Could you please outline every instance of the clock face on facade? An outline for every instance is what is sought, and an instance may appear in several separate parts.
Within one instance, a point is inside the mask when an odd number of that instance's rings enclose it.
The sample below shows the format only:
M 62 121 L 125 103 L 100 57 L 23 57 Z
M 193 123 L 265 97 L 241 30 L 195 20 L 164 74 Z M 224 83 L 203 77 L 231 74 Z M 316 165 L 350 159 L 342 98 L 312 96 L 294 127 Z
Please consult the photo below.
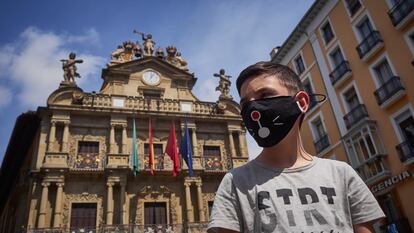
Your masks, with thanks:
M 160 81 L 160 75 L 157 73 L 153 71 L 145 71 L 142 77 L 144 83 L 148 85 L 158 85 Z

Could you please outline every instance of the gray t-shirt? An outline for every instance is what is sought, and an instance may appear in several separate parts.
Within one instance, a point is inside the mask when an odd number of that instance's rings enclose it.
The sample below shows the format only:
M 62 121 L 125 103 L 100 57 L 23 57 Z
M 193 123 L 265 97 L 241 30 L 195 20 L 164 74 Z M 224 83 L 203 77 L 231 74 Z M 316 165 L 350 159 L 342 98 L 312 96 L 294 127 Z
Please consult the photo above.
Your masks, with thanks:
M 208 229 L 224 228 L 242 232 L 278 232 L 301 233 L 321 232 L 326 233 L 344 233 L 353 232 L 353 225 L 368 222 L 385 216 L 373 195 L 359 176 L 347 163 L 338 161 L 314 157 L 313 161 L 309 164 L 302 167 L 291 169 L 276 169 L 268 167 L 254 160 L 242 166 L 231 171 L 225 175 L 220 185 L 215 198 Z

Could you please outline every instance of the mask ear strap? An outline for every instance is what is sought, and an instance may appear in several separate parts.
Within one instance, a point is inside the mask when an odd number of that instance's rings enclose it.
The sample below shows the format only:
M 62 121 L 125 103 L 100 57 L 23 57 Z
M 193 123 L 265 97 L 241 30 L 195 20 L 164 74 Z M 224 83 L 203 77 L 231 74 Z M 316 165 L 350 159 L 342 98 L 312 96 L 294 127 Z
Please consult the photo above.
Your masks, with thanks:
M 321 103 L 325 102 L 327 100 L 327 96 L 323 94 L 317 93 L 312 93 L 314 94 L 310 94 L 308 95 L 312 98 L 310 99 L 314 99 L 316 102 Z

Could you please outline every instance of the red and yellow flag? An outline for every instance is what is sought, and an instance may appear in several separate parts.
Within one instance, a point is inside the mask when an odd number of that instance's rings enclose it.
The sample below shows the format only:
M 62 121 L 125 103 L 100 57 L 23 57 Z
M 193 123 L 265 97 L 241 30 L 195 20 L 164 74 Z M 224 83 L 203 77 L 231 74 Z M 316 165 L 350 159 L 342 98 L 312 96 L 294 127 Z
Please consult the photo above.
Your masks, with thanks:
M 153 145 L 152 133 L 152 129 L 151 116 L 149 119 L 149 162 L 150 172 L 152 176 L 154 174 L 155 166 L 154 152 Z

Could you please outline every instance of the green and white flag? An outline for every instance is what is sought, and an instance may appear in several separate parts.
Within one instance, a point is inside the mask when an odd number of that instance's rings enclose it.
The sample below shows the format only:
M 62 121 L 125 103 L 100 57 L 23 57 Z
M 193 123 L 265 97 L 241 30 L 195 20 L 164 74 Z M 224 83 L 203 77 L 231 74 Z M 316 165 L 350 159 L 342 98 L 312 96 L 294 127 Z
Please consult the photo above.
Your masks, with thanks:
M 138 156 L 138 150 L 137 143 L 136 132 L 135 117 L 133 120 L 133 137 L 132 150 L 133 172 L 134 176 L 137 176 L 139 171 Z

